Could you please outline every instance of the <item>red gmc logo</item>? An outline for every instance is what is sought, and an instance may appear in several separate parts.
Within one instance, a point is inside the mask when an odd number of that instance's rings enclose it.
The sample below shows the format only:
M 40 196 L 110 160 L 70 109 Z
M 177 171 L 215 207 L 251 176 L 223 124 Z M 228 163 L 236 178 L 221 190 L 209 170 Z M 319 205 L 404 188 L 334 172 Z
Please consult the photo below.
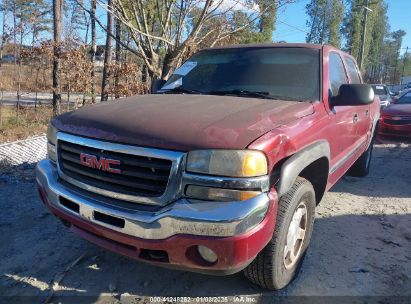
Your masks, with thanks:
M 83 153 L 81 153 L 80 156 L 80 163 L 84 166 L 104 171 L 112 173 L 121 174 L 121 173 L 120 169 L 116 169 L 111 167 L 111 165 L 120 165 L 120 161 L 118 160 L 110 159 L 102 157 L 99 160 L 96 155 L 91 155 Z

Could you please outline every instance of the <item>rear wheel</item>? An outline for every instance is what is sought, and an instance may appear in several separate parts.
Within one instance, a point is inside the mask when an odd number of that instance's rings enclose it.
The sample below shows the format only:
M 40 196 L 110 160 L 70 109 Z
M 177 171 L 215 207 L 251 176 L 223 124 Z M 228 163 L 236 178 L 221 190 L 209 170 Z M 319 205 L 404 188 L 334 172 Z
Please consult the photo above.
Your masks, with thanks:
M 375 140 L 375 139 L 374 135 L 367 149 L 353 165 L 348 172 L 349 175 L 356 177 L 364 177 L 368 175 L 370 170 L 370 166 L 372 157 L 373 147 Z
M 264 288 L 275 290 L 280 289 L 289 284 L 298 271 L 311 237 L 315 214 L 315 193 L 312 184 L 304 178 L 298 177 L 292 187 L 279 201 L 278 212 L 275 230 L 272 239 L 263 250 L 259 253 L 255 259 L 244 271 L 245 276 L 254 283 Z

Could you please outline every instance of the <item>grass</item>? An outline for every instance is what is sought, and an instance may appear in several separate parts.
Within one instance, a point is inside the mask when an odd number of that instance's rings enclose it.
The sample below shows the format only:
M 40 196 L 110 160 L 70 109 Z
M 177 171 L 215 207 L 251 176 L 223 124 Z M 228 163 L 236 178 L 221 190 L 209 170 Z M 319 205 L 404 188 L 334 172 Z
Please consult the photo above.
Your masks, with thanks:
M 36 68 L 28 65 L 21 65 L 21 90 L 24 92 L 33 92 L 37 89 L 38 92 L 50 92 L 52 85 L 51 72 L 50 68 L 45 69 L 41 69 L 38 73 L 38 83 L 36 88 L 35 78 L 36 78 Z M 16 91 L 18 83 L 18 66 L 13 64 L 7 63 L 3 63 L 0 69 L 0 87 L 2 91 Z
M 18 116 L 16 106 L 4 105 L 0 104 L 0 144 L 6 142 L 18 140 L 32 136 L 46 133 L 47 129 L 47 125 L 52 115 L 52 107 L 47 105 L 38 106 L 36 111 L 33 106 L 20 106 L 20 111 Z M 16 92 L 20 82 L 20 93 L 31 93 L 35 92 L 42 93 L 52 93 L 52 87 L 51 66 L 46 67 L 37 71 L 35 66 L 25 65 L 21 65 L 20 81 L 19 80 L 19 67 L 11 63 L 3 63 L 0 69 L 0 92 Z M 129 91 L 133 94 L 142 93 L 141 89 L 145 85 L 137 86 L 138 91 L 134 92 L 136 82 L 129 79 L 124 85 L 128 88 L 132 87 Z M 102 74 L 100 69 L 96 70 L 96 91 L 98 95 L 101 90 L 101 80 Z M 63 76 L 61 89 L 64 100 L 67 95 L 66 91 L 69 87 Z M 61 112 L 68 111 L 66 102 L 62 102 L 61 107 Z M 90 101 L 90 96 L 86 94 L 88 104 Z M 75 98 L 72 92 L 71 101 L 73 102 Z M 81 107 L 82 100 L 77 99 Z M 125 92 L 121 94 L 127 95 Z M 35 81 L 37 75 L 37 82 Z M 134 77 L 140 78 L 134 75 Z M 0 100 L 2 99 L 0 94 Z
M 0 144 L 5 142 L 23 139 L 32 136 L 46 133 L 47 129 L 47 125 L 52 115 L 52 110 L 51 106 L 38 106 L 36 111 L 33 107 L 20 107 L 19 117 L 17 118 L 16 106 L 3 106 L 0 113 L 1 117 L 0 134 Z
M 33 106 L 20 106 L 19 117 L 17 117 L 17 110 L 15 106 L 0 106 L 0 144 L 5 142 L 23 139 L 32 136 L 46 133 L 47 129 L 47 125 L 52 115 L 52 107 L 46 105 L 38 106 L 36 111 Z M 52 93 L 52 87 L 51 68 L 42 69 L 38 74 L 38 79 L 37 86 L 35 80 L 36 72 L 35 67 L 28 65 L 21 65 L 21 92 L 40 92 Z M 11 63 L 3 63 L 0 69 L 0 91 L 16 92 L 18 84 L 18 66 Z M 96 86 L 97 93 L 100 89 L 100 79 L 101 73 L 97 73 Z M 60 109 L 65 112 L 67 109 L 66 105 L 63 102 Z M 62 94 L 66 94 L 63 90 Z

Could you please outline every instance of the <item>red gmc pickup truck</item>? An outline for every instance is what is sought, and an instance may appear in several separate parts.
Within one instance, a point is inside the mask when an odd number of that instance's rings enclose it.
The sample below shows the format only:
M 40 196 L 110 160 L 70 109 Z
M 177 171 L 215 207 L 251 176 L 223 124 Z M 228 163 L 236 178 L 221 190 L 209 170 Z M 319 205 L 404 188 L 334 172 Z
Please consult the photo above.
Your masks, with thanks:
M 201 50 L 178 68 L 166 83 L 162 82 L 156 94 L 137 96 L 90 106 L 54 118 L 48 128 L 48 158 L 38 163 L 36 177 L 40 194 L 46 206 L 73 231 L 91 242 L 129 257 L 161 266 L 212 274 L 230 274 L 243 270 L 246 277 L 264 288 L 279 289 L 287 285 L 298 271 L 312 235 L 316 207 L 326 191 L 348 172 L 356 176 L 366 176 L 369 170 L 375 132 L 379 118 L 379 102 L 371 87 L 364 84 L 353 57 L 331 46 L 303 44 L 268 44 L 264 45 L 244 45 Z

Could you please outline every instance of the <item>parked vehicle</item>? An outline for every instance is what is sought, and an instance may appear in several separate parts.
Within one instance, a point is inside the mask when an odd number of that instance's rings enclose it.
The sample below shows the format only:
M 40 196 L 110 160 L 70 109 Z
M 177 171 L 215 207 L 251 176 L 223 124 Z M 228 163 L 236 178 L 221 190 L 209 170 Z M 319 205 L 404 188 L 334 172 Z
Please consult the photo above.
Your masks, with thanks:
M 7 63 L 12 63 L 16 61 L 16 57 L 15 59 L 14 55 L 10 54 L 5 54 L 7 55 L 3 55 L 1 59 L 2 62 Z
M 203 50 L 194 55 L 178 69 L 156 94 L 132 97 L 117 101 L 92 105 L 57 117 L 50 123 L 48 131 L 48 159 L 38 163 L 36 177 L 40 194 L 46 206 L 77 234 L 103 247 L 133 258 L 158 265 L 212 274 L 231 274 L 243 270 L 247 278 L 264 288 L 277 289 L 285 287 L 295 275 L 308 247 L 312 235 L 316 205 L 320 203 L 324 193 L 348 171 L 354 176 L 365 176 L 369 171 L 375 130 L 380 114 L 380 108 L 371 86 L 364 84 L 353 57 L 331 46 L 303 44 L 266 44 L 226 47 Z
M 375 94 L 379 96 L 380 101 L 380 105 L 381 107 L 385 107 L 389 105 L 392 101 L 392 97 L 396 95 L 390 91 L 386 85 L 380 84 L 373 84 L 372 86 L 375 93 Z
M 411 137 L 411 92 L 408 92 L 403 95 L 394 103 L 382 110 L 381 120 L 379 127 L 379 134 L 384 135 L 392 136 Z

